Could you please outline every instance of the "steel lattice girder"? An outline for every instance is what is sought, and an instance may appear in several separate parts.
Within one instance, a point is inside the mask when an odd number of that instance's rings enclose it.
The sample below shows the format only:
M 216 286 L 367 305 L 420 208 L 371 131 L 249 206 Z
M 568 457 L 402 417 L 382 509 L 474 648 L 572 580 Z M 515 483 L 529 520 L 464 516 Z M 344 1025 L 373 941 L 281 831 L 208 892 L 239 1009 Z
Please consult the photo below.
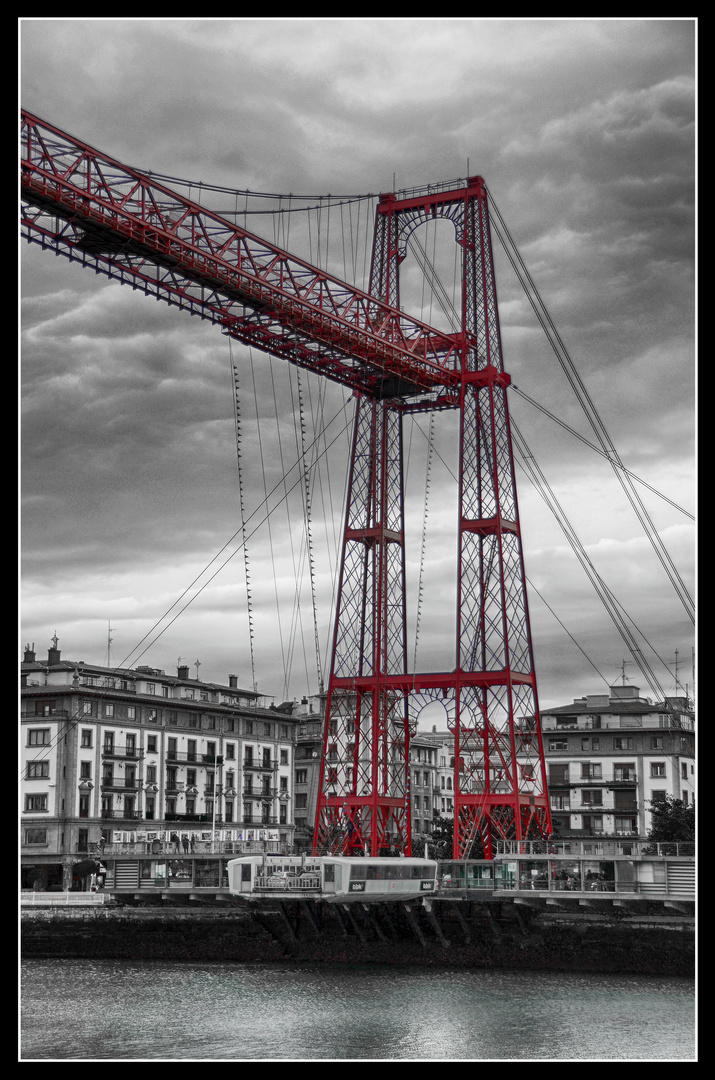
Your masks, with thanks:
M 489 852 L 492 836 L 524 837 L 530 830 L 548 831 L 550 823 L 515 488 L 506 390 L 510 381 L 503 368 L 486 192 L 482 178 L 473 176 L 458 190 L 429 190 L 409 199 L 382 195 L 377 212 L 370 290 L 367 294 L 294 257 L 171 190 L 23 111 L 21 177 L 23 234 L 28 240 L 216 323 L 239 340 L 342 383 L 365 397 L 367 422 L 357 425 L 349 503 L 364 519 L 347 524 L 341 571 L 340 618 L 336 631 L 316 833 L 324 844 L 339 829 L 350 834 L 343 846 L 379 849 L 390 842 L 410 852 L 409 756 L 409 693 L 432 689 L 454 698 L 456 857 L 466 851 L 478 830 Z M 398 437 L 400 410 L 460 408 L 460 500 L 456 663 L 453 672 L 424 676 L 406 675 L 401 447 Z M 461 333 L 445 334 L 399 311 L 399 269 L 411 231 L 436 215 L 451 220 L 463 252 Z M 355 723 L 359 736 L 351 781 L 333 791 L 324 771 L 330 723 Z M 348 768 L 347 725 L 338 746 Z
M 444 334 L 265 241 L 139 172 L 114 160 L 23 110 L 21 116 L 22 153 L 21 164 L 22 221 L 24 238 L 219 324 L 234 338 L 376 397 L 438 391 L 458 384 L 457 364 L 461 343 L 454 335 Z
M 447 673 L 411 674 L 398 663 L 388 664 L 379 646 L 391 636 L 387 619 L 376 598 L 384 587 L 385 524 L 391 509 L 402 517 L 401 486 L 388 493 L 385 473 L 377 468 L 378 444 L 384 433 L 375 413 L 364 408 L 356 428 L 323 758 L 338 755 L 344 698 L 360 703 L 350 714 L 355 732 L 359 716 L 370 717 L 370 736 L 376 745 L 380 714 L 373 709 L 380 694 L 404 695 L 408 704 L 404 744 L 404 821 L 409 821 L 409 736 L 415 732 L 415 710 L 410 703 L 417 695 L 439 695 L 448 705 L 449 725 L 454 737 L 455 858 L 467 858 L 477 837 L 490 858 L 496 840 L 548 835 L 551 826 L 527 602 L 506 391 L 510 381 L 503 366 L 486 194 L 482 178 L 472 178 L 465 188 L 412 199 L 383 196 L 378 206 L 370 291 L 390 304 L 399 305 L 398 267 L 411 232 L 430 217 L 447 216 L 464 251 L 462 285 L 462 349 L 459 398 L 460 430 L 457 650 L 455 669 Z M 355 786 L 345 785 L 337 770 L 322 773 L 315 841 L 356 849 L 357 813 L 361 830 L 372 827 L 372 844 L 377 843 L 376 812 L 368 819 Z M 350 776 L 378 791 L 377 759 L 354 759 Z M 394 575 L 392 603 L 404 622 L 403 578 Z M 379 506 L 383 515 L 379 528 L 366 509 Z M 356 747 L 343 736 L 345 761 Z M 371 844 L 366 831 L 357 844 Z
M 328 691 L 314 845 L 316 852 L 359 851 L 373 855 L 387 849 L 410 853 L 409 734 L 405 689 L 386 685 L 386 678 L 406 675 L 406 655 L 401 413 L 382 402 L 361 398 L 356 413 L 330 681 Z

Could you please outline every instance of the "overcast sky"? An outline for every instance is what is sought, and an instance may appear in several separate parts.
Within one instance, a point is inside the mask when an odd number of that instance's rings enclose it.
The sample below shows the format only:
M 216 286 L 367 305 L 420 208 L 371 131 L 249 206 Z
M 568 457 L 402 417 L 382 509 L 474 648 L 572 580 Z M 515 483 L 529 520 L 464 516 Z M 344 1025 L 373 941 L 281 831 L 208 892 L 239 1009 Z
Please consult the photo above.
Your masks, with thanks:
M 21 21 L 21 105 L 121 162 L 169 176 L 240 190 L 309 196 L 376 193 L 482 174 L 620 456 L 630 470 L 678 506 L 637 487 L 682 578 L 694 592 L 694 526 L 695 498 L 695 26 L 692 20 L 75 20 Z M 333 416 L 325 442 L 337 438 L 311 475 L 312 530 L 321 670 L 326 681 L 352 399 L 348 392 L 227 340 L 219 329 L 22 242 L 22 640 L 43 656 L 56 630 L 64 659 L 106 662 L 109 624 L 112 663 L 149 664 L 173 673 L 180 657 L 205 679 L 226 682 L 229 671 L 276 701 L 317 691 L 318 671 L 298 487 L 263 525 L 260 504 L 300 452 L 299 399 L 303 404 L 305 446 Z M 692 690 L 693 627 L 607 462 L 512 390 L 510 412 L 603 580 L 644 637 L 639 640 L 666 693 L 675 693 L 675 650 L 679 650 L 679 682 Z M 518 465 L 517 478 L 540 704 L 549 708 L 616 683 L 630 655 L 548 509 Z M 449 671 L 454 665 L 455 458 L 448 414 L 437 414 L 429 487 L 425 479 L 428 417 L 408 422 L 408 579 L 413 593 L 421 571 L 424 597 L 416 646 L 417 668 Z M 495 239 L 505 365 L 516 387 L 592 441 L 594 435 Z M 247 219 L 250 229 L 315 262 L 317 241 L 305 213 L 290 226 L 264 215 Z M 241 524 L 231 363 L 239 368 L 243 502 L 247 525 L 253 652 L 251 656 L 244 554 L 231 539 Z M 325 252 L 334 272 L 364 284 L 357 249 L 335 244 Z M 352 203 L 353 225 L 370 237 L 374 202 Z M 405 296 L 418 303 L 417 264 L 405 261 Z M 240 206 L 218 192 L 203 203 L 221 211 Z M 416 606 L 411 603 L 409 652 L 414 658 Z M 632 662 L 625 675 L 653 697 Z

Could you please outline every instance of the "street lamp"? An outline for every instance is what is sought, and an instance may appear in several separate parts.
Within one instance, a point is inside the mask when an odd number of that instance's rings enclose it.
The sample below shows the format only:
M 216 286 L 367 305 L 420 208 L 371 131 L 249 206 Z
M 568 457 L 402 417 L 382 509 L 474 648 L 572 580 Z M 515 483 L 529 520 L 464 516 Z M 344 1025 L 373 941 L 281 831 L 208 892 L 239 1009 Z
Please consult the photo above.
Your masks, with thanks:
M 215 854 L 216 826 L 216 812 L 217 804 L 221 794 L 222 788 L 222 781 L 223 755 L 216 755 L 216 765 L 217 773 L 214 775 L 218 777 L 218 782 L 215 781 L 214 788 L 213 806 L 212 829 L 211 852 Z

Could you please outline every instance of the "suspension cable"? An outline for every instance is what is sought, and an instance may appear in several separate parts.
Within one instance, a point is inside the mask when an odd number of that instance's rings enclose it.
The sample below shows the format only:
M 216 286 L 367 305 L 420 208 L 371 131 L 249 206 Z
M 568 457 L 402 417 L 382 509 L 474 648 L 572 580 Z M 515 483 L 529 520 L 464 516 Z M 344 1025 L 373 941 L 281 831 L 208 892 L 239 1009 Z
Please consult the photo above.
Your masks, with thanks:
M 695 623 L 695 612 L 694 603 L 648 513 L 629 477 L 586 388 L 546 308 L 496 205 L 487 189 L 495 220 L 495 231 L 510 262 L 566 376 L 595 434 L 621 485 L 691 621 Z
M 232 371 L 234 394 L 234 412 L 238 476 L 239 502 L 242 541 L 244 556 L 244 569 L 246 586 L 251 672 L 251 683 L 254 693 L 257 688 L 255 670 L 253 618 L 251 592 L 250 565 L 245 529 L 244 493 L 241 460 L 241 429 L 239 379 L 237 366 L 233 360 L 231 342 L 229 337 L 229 355 Z

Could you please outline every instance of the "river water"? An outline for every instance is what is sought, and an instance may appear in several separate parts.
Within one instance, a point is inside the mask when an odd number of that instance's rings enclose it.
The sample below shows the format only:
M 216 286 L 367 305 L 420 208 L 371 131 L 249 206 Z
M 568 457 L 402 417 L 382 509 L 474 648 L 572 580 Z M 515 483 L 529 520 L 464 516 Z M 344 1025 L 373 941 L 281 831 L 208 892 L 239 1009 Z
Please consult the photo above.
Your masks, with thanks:
M 410 1060 L 437 1061 L 695 1060 L 695 981 L 682 978 L 362 965 L 240 964 L 27 959 L 22 961 L 21 1060 L 229 1060 Z

